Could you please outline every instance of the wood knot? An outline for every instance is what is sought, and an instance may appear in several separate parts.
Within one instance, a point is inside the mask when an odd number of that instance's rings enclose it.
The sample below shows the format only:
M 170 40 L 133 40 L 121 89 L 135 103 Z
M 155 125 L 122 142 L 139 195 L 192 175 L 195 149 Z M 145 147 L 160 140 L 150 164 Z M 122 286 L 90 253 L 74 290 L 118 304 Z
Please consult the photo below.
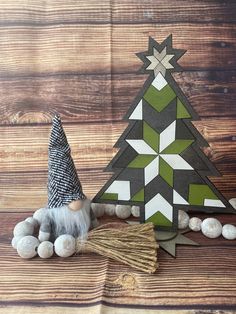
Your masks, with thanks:
M 131 273 L 121 273 L 118 278 L 112 283 L 117 284 L 120 286 L 124 289 L 129 290 L 135 290 L 137 287 L 137 280 L 135 275 Z

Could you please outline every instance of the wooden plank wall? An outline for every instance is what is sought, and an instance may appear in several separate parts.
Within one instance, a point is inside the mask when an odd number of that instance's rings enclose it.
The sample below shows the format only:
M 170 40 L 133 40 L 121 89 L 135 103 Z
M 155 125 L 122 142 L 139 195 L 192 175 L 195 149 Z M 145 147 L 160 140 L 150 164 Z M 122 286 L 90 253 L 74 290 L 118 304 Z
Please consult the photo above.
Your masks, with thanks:
M 149 34 L 160 42 L 172 32 L 175 47 L 188 50 L 180 62 L 185 72 L 175 74 L 175 78 L 202 119 L 195 124 L 211 145 L 204 150 L 224 176 L 212 180 L 227 199 L 236 196 L 236 120 L 235 92 L 236 82 L 235 33 L 236 11 L 236 2 L 232 0 L 225 1 L 217 0 L 105 0 L 101 1 L 93 0 L 0 0 L 0 212 L 31 211 L 46 204 L 47 158 L 47 149 L 51 117 L 56 112 L 60 112 L 85 193 L 92 197 L 105 182 L 110 175 L 101 171 L 116 153 L 112 146 L 126 126 L 122 118 L 147 76 L 135 74 L 141 65 L 134 53 L 146 50 Z

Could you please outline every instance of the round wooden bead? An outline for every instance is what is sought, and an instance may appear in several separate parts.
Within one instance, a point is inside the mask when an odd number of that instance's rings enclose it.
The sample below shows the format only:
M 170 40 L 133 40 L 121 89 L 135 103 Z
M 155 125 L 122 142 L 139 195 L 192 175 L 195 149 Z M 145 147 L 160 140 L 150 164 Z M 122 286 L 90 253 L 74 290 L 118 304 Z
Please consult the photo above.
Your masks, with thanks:
M 116 216 L 119 218 L 123 219 L 127 219 L 131 214 L 131 206 L 127 205 L 116 205 Z
M 39 244 L 37 252 L 38 252 L 39 257 L 46 259 L 52 257 L 52 256 L 54 252 L 53 247 L 53 243 L 52 243 L 49 241 L 44 241 Z
M 232 240 L 236 239 L 236 227 L 233 225 L 229 224 L 225 224 L 222 229 L 222 235 L 225 239 Z
M 140 217 L 140 207 L 138 206 L 132 206 L 131 209 L 131 214 L 135 217 Z
M 38 222 L 35 218 L 31 217 L 29 217 L 24 220 L 30 223 L 35 227 L 33 228 L 37 228 L 38 226 Z
M 196 217 L 192 217 L 189 221 L 189 227 L 191 230 L 196 232 L 201 230 L 201 228 L 202 220 L 200 218 Z
M 37 220 L 35 221 L 37 221 L 40 226 L 42 222 L 46 220 L 47 220 L 48 214 L 48 210 L 49 212 L 48 208 L 41 208 L 37 210 L 36 210 L 34 214 L 33 213 L 33 218 Z
M 116 205 L 114 204 L 104 204 L 105 214 L 109 215 L 110 216 L 111 216 L 115 215 L 115 211 Z
M 189 216 L 185 211 L 181 210 L 179 210 L 178 213 L 178 229 L 184 229 L 188 227 L 189 223 Z
M 25 236 L 18 241 L 17 246 L 17 251 L 20 257 L 27 259 L 32 258 L 37 255 L 37 249 L 39 245 L 39 243 L 38 239 L 32 236 Z
M 213 218 L 207 218 L 205 219 L 204 219 L 201 225 L 201 230 L 204 235 L 209 238 L 216 238 L 220 236 L 222 232 L 222 226 L 220 222 L 217 219 Z
M 74 237 L 68 234 L 65 234 L 60 236 L 55 240 L 54 245 L 55 252 L 58 256 L 63 257 L 68 257 L 74 254 L 75 252 L 75 250 L 76 242 Z
M 19 222 L 14 228 L 13 233 L 15 237 L 20 236 L 24 237 L 22 236 L 32 235 L 34 232 L 34 225 L 26 221 L 21 221 L 23 222 Z
M 11 242 L 12 247 L 15 249 L 17 249 L 17 244 L 19 241 L 23 236 L 16 236 L 15 238 L 14 236 Z
M 103 216 L 105 211 L 105 207 L 104 204 L 96 203 L 91 203 L 91 207 L 96 218 L 98 218 Z

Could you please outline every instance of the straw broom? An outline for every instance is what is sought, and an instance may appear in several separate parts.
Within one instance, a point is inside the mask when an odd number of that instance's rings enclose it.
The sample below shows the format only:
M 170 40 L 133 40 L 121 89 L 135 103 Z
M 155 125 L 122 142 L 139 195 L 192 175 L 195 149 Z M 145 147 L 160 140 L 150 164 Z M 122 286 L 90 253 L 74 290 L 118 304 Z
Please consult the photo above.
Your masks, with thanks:
M 151 223 L 132 225 L 128 225 L 113 223 L 109 223 L 90 231 L 86 240 L 78 238 L 76 242 L 76 253 L 87 252 L 93 252 L 124 263 L 139 270 L 149 273 L 154 273 L 158 267 L 157 260 L 157 250 L 159 246 L 156 241 L 154 229 L 154 225 Z

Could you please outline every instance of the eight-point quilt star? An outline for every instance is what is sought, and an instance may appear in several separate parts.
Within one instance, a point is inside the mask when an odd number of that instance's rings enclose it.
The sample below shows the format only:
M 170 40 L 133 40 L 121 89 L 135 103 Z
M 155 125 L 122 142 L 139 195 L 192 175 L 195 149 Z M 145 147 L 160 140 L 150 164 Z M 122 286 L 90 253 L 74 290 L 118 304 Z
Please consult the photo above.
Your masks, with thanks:
M 143 139 L 128 139 L 126 140 L 129 144 L 138 154 L 136 158 L 127 166 L 130 168 L 143 168 L 144 170 L 145 185 L 152 181 L 155 177 L 159 175 L 173 188 L 173 170 L 193 170 L 192 166 L 183 159 L 180 155 L 183 151 L 193 143 L 193 140 L 180 139 L 176 139 L 176 121 L 174 121 L 159 134 L 144 121 L 143 122 Z M 173 196 L 177 197 L 177 192 Z
M 144 121 L 143 122 L 143 139 L 128 139 L 126 140 L 133 149 L 139 154 L 128 166 L 130 168 L 144 168 L 145 185 L 152 181 L 158 174 L 171 186 L 173 186 L 173 170 L 193 170 L 192 166 L 187 163 L 180 155 L 185 149 L 193 143 L 193 140 L 180 139 L 176 139 L 176 121 L 173 122 L 165 129 L 159 134 Z
M 160 44 L 155 41 L 151 36 L 149 39 L 149 44 L 148 51 L 137 53 L 137 56 L 144 62 L 140 70 L 141 73 L 154 72 L 154 76 L 157 76 L 158 73 L 161 73 L 165 78 L 167 72 L 169 73 L 175 71 L 175 72 L 181 70 L 181 68 L 177 62 L 178 60 L 186 51 L 181 49 L 176 49 L 172 47 L 172 36 L 170 35 Z
M 166 47 L 159 53 L 154 47 L 153 50 L 153 55 L 147 56 L 147 59 L 152 63 L 145 69 L 149 70 L 153 70 L 155 75 L 156 76 L 159 72 L 162 73 L 163 76 L 165 76 L 166 70 L 174 68 L 170 61 L 174 56 L 173 54 L 167 54 L 167 50 Z

